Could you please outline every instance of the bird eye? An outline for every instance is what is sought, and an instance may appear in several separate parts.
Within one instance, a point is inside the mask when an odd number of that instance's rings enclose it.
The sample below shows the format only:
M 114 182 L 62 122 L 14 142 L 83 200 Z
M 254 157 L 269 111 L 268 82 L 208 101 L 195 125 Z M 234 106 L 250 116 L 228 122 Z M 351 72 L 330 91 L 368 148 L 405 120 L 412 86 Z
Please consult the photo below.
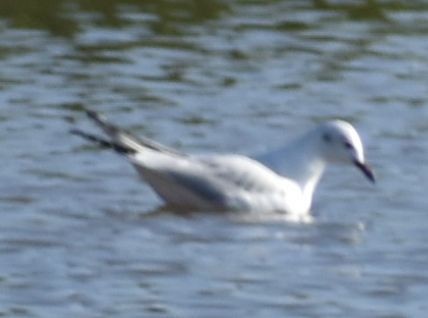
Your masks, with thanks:
M 348 141 L 345 141 L 344 144 L 345 148 L 350 150 L 353 149 L 353 145 Z

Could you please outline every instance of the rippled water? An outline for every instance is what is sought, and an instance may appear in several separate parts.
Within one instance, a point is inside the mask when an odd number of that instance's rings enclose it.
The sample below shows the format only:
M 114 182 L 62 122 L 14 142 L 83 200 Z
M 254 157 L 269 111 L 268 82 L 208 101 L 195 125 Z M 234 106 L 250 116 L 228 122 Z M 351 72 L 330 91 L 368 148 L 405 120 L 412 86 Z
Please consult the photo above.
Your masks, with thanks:
M 2 164 L 0 190 L 0 316 L 16 317 L 426 317 L 428 290 L 428 240 L 425 185 L 428 175 L 427 161 L 428 143 L 427 105 L 428 87 L 428 5 L 423 1 L 230 1 L 210 0 L 36 1 L 1 0 L 0 9 L 0 156 Z M 355 171 L 341 167 L 330 169 L 316 194 L 313 224 L 295 224 L 276 218 L 207 214 L 183 215 L 160 209 L 160 202 L 120 157 L 88 145 L 67 132 L 75 124 L 91 129 L 82 111 L 83 106 L 98 110 L 130 130 L 186 151 L 228 151 L 250 153 L 267 149 L 323 120 L 339 116 L 355 123 L 368 145 L 367 154 L 376 169 L 379 181 L 374 188 Z

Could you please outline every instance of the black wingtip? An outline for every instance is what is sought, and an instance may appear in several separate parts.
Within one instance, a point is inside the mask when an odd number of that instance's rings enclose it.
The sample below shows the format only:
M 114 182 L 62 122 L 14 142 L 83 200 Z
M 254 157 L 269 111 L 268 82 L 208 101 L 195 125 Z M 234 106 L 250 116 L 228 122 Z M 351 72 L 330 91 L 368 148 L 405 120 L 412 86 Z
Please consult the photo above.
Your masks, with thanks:
M 86 112 L 87 116 L 91 118 L 98 117 L 98 116 L 97 112 L 94 111 L 89 109 L 85 109 L 85 114 Z
M 95 111 L 94 111 L 90 109 L 85 109 L 85 112 L 88 117 L 93 120 L 98 121 L 100 120 L 100 114 Z
M 122 154 L 123 155 L 135 154 L 135 150 L 127 146 L 118 144 L 112 141 L 107 140 L 100 137 L 83 131 L 78 129 L 71 129 L 69 132 L 74 135 L 76 135 L 84 139 L 94 143 L 104 148 L 107 148 L 112 149 L 118 153 Z
M 119 133 L 121 130 L 119 128 L 107 121 L 107 119 L 105 118 L 99 113 L 95 111 L 89 109 L 85 109 L 86 114 L 90 120 L 94 121 L 98 126 L 104 130 L 107 134 L 111 136 L 113 134 Z
M 71 129 L 70 128 L 69 133 L 73 135 L 82 136 L 82 131 L 77 129 Z

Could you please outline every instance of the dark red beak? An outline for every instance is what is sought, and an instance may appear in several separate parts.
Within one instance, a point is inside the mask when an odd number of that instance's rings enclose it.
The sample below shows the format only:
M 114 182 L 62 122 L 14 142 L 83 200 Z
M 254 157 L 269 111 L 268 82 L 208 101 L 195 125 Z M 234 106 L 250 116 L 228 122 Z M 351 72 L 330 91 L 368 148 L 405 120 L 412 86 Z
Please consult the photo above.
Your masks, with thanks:
M 375 176 L 373 171 L 371 167 L 365 163 L 357 162 L 359 161 L 354 161 L 355 166 L 359 168 L 368 179 L 373 183 L 375 183 Z

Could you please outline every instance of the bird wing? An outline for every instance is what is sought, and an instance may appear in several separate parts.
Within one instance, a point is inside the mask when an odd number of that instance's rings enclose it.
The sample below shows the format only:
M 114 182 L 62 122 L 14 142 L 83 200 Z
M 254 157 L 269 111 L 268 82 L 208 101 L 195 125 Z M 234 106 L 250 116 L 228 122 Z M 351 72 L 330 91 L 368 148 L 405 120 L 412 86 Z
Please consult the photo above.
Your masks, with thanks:
M 156 142 L 150 139 L 141 137 L 137 137 L 133 135 L 129 132 L 124 129 L 120 128 L 106 120 L 103 116 L 96 112 L 91 110 L 86 110 L 88 117 L 94 121 L 104 132 L 110 139 L 110 141 L 127 148 L 133 149 L 134 151 L 139 152 L 149 149 L 165 153 L 168 153 L 178 155 L 185 155 L 173 149 Z
M 222 205 L 225 200 L 225 195 L 218 181 L 212 174 L 206 173 L 207 171 L 202 163 L 191 156 L 177 151 L 147 138 L 136 137 L 127 131 L 109 122 L 99 114 L 91 110 L 86 110 L 87 116 L 105 133 L 104 137 L 100 136 L 77 129 L 72 129 L 70 132 L 103 147 L 111 149 L 124 156 L 130 161 L 146 182 L 168 203 L 180 205 L 205 206 L 207 202 L 216 203 L 216 205 Z
M 289 183 L 288 188 L 297 186 L 293 183 L 283 178 L 259 162 L 244 156 L 236 155 L 219 155 L 195 156 L 182 153 L 146 138 L 139 138 L 109 122 L 95 111 L 87 111 L 87 115 L 102 129 L 107 137 L 100 137 L 76 129 L 72 132 L 86 139 L 105 147 L 110 148 L 121 154 L 126 156 L 146 182 L 153 188 L 155 192 L 169 204 L 201 208 L 212 207 L 229 207 L 231 200 L 238 201 L 253 195 L 280 193 L 284 188 L 285 183 Z
M 206 207 L 216 207 L 251 206 L 251 203 L 260 198 L 273 196 L 282 197 L 286 194 L 284 190 L 291 191 L 299 191 L 297 184 L 283 178 L 256 161 L 244 156 L 232 155 L 197 156 L 177 157 L 166 154 L 156 154 L 140 153 L 131 160 L 142 176 L 164 200 L 175 205 Z

